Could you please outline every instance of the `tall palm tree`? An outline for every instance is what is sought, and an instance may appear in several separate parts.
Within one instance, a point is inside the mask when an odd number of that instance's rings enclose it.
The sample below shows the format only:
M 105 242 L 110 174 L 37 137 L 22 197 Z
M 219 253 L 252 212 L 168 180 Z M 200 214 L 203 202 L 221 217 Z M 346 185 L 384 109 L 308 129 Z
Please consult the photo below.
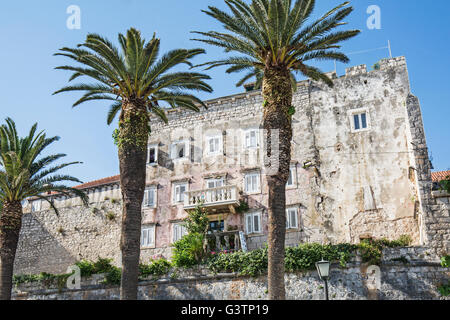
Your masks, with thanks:
M 210 76 L 192 72 L 174 72 L 170 70 L 182 64 L 191 65 L 190 60 L 199 54 L 204 53 L 204 49 L 179 49 L 170 51 L 158 59 L 160 40 L 154 37 L 147 43 L 136 29 L 130 28 L 125 35 L 119 34 L 118 39 L 121 51 L 106 39 L 96 34 L 88 34 L 85 42 L 76 48 L 63 48 L 56 54 L 73 59 L 82 66 L 62 66 L 56 68 L 74 72 L 69 81 L 85 75 L 96 82 L 65 87 L 55 93 L 71 91 L 85 91 L 85 93 L 73 106 L 92 100 L 114 100 L 107 117 L 107 124 L 111 123 L 119 112 L 118 154 L 120 167 L 120 178 L 123 201 L 123 210 L 121 240 L 122 262 L 121 291 L 121 300 L 137 299 L 138 272 L 140 249 L 141 207 L 145 187 L 146 167 L 146 154 L 149 131 L 150 114 L 153 113 L 167 122 L 163 104 L 172 107 L 181 107 L 196 111 L 205 104 L 195 96 L 184 90 L 192 90 L 212 92 L 211 87 L 203 81 Z
M 345 24 L 341 21 L 353 11 L 352 7 L 348 7 L 348 1 L 331 10 L 316 21 L 308 22 L 315 5 L 315 0 L 252 0 L 250 4 L 242 0 L 224 0 L 231 12 L 231 14 L 212 6 L 204 12 L 222 24 L 226 31 L 193 32 L 201 35 L 200 39 L 193 39 L 215 46 L 224 48 L 226 52 L 235 52 L 237 56 L 225 57 L 221 60 L 204 63 L 210 68 L 221 66 L 228 66 L 227 73 L 248 71 L 238 85 L 243 84 L 254 77 L 262 84 L 262 95 L 264 100 L 263 115 L 263 127 L 267 133 L 265 157 L 273 162 L 266 162 L 266 177 L 268 188 L 268 199 L 269 231 L 268 241 L 269 249 L 268 282 L 270 299 L 285 299 L 284 274 L 285 216 L 285 186 L 288 179 L 291 156 L 292 120 L 293 109 L 292 104 L 293 89 L 296 90 L 295 73 L 299 73 L 314 80 L 323 81 L 330 86 L 334 85 L 332 80 L 319 69 L 308 64 L 314 60 L 333 60 L 343 62 L 350 61 L 346 55 L 336 50 L 341 47 L 337 44 L 358 34 L 359 30 L 336 31 L 337 27 Z M 279 130 L 279 157 L 274 153 L 277 148 L 272 148 L 272 130 Z
M 71 176 L 58 174 L 59 170 L 80 162 L 73 162 L 56 165 L 52 164 L 66 155 L 58 154 L 40 157 L 43 151 L 60 137 L 53 137 L 49 138 L 42 132 L 36 134 L 37 124 L 33 125 L 28 135 L 22 139 L 18 135 L 13 119 L 7 118 L 6 123 L 0 126 L 0 227 L 0 300 L 9 300 L 11 296 L 13 269 L 17 246 L 22 223 L 22 216 L 23 212 L 22 201 L 28 198 L 33 197 L 49 202 L 51 207 L 58 212 L 51 198 L 44 195 L 54 191 L 68 196 L 73 195 L 79 196 L 87 206 L 87 196 L 81 190 L 70 188 L 61 183 L 67 181 L 82 183 L 77 179 Z

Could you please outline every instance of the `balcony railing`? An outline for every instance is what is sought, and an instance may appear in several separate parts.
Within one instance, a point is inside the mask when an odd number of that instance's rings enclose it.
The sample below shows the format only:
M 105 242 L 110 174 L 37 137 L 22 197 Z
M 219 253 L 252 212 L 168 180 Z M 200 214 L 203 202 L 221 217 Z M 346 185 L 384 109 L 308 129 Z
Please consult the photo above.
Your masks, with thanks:
M 217 207 L 233 205 L 239 205 L 237 187 L 232 185 L 225 186 L 207 189 L 194 191 L 185 192 L 184 203 L 184 209 L 191 209 L 201 204 L 205 207 Z
M 239 236 L 239 231 L 224 231 L 222 232 L 214 232 L 207 235 L 208 243 L 207 248 L 208 252 L 220 252 L 225 250 L 230 251 L 237 251 L 243 248 Z

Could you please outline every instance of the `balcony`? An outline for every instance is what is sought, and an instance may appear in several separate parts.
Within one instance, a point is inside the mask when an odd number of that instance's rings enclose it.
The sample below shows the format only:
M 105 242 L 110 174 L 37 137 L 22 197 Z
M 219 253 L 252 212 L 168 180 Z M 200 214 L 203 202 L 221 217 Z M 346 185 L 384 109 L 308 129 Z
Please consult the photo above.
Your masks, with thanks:
M 225 231 L 221 232 L 214 232 L 207 235 L 208 242 L 207 243 L 207 252 L 220 252 L 226 250 L 231 252 L 234 251 L 238 251 L 242 249 L 241 241 L 239 235 L 239 231 Z
M 185 192 L 184 203 L 184 209 L 192 209 L 201 204 L 205 207 L 208 207 L 216 209 L 222 209 L 226 208 L 231 210 L 234 214 L 234 207 L 238 206 L 239 204 L 237 187 L 232 185 L 225 186 L 201 190 Z

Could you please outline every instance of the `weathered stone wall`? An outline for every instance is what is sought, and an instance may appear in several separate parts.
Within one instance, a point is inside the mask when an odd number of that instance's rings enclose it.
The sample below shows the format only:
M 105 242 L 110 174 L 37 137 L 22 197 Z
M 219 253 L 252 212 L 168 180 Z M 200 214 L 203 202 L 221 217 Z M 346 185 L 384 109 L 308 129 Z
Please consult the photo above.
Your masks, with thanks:
M 437 289 L 441 284 L 449 283 L 450 275 L 449 268 L 443 268 L 437 263 L 427 259 L 429 252 L 424 248 L 389 249 L 385 254 L 384 262 L 381 267 L 360 264 L 357 260 L 350 263 L 344 268 L 332 264 L 329 285 L 329 297 L 334 300 L 362 300 L 366 299 L 395 300 L 410 300 L 449 299 L 441 297 Z M 175 278 L 173 273 L 159 278 L 139 282 L 139 299 L 150 300 L 184 299 L 205 300 L 262 300 L 267 299 L 267 278 L 263 276 L 257 278 L 241 277 L 236 274 L 211 274 L 206 268 L 187 271 L 179 270 Z M 45 288 L 41 285 L 33 284 L 20 285 L 14 289 L 14 299 L 83 300 L 94 300 L 119 299 L 119 287 L 102 285 L 103 276 L 95 276 L 97 278 L 83 279 L 80 290 L 59 289 L 55 287 Z M 315 300 L 324 299 L 323 283 L 314 270 L 306 272 L 286 274 L 286 298 L 296 300 Z M 407 264 L 391 261 L 400 257 L 407 259 Z

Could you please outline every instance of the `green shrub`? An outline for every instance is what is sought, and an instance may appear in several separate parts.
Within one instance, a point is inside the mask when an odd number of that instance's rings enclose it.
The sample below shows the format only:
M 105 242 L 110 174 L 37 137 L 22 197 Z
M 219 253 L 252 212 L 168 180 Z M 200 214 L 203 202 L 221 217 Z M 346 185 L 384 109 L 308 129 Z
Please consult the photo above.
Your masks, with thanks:
M 450 296 L 450 284 L 445 284 L 447 285 L 442 285 L 438 287 L 438 289 L 439 293 L 443 296 Z
M 184 236 L 179 240 L 174 243 L 173 259 L 172 259 L 175 266 L 180 267 L 188 268 L 200 263 L 204 257 L 204 249 L 203 245 L 205 237 L 203 234 L 195 233 L 191 233 Z
M 446 256 L 441 257 L 441 265 L 444 267 L 449 268 L 450 266 L 450 255 L 446 255 Z
M 151 275 L 158 276 L 162 275 L 167 274 L 172 266 L 171 262 L 170 262 L 165 259 L 162 258 L 157 260 L 151 261 L 151 263 L 147 265 L 145 264 L 140 264 L 139 267 L 140 278 L 145 278 Z

